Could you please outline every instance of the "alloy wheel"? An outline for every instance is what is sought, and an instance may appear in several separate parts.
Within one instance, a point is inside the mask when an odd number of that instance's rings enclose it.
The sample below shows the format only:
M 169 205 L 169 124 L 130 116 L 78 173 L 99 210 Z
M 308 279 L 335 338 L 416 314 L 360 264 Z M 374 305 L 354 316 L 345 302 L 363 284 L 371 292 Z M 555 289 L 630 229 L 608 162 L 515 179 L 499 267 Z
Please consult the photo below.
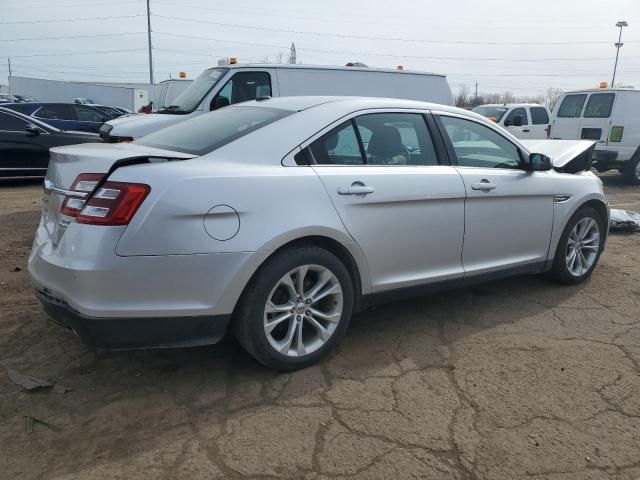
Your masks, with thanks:
M 264 331 L 271 346 L 281 354 L 291 357 L 300 357 L 310 354 L 323 346 L 333 335 L 342 317 L 343 305 L 343 295 L 342 288 L 335 274 L 325 267 L 318 265 L 303 265 L 290 271 L 279 280 L 268 296 L 263 318 Z
M 585 217 L 576 223 L 567 240 L 566 263 L 567 268 L 572 275 L 578 277 L 583 275 L 589 271 L 596 260 L 600 245 L 600 233 L 598 223 L 592 217 Z

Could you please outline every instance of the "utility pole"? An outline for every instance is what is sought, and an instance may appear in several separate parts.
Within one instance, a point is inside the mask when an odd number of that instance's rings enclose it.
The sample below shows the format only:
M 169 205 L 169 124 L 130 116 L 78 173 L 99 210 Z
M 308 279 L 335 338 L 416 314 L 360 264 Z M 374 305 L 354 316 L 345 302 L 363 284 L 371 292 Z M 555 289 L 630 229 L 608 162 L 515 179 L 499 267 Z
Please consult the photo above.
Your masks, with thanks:
M 619 27 L 619 37 L 618 42 L 614 44 L 616 48 L 616 57 L 614 67 L 612 80 L 611 84 L 611 88 L 613 88 L 616 74 L 618 60 L 620 48 L 624 45 L 621 41 L 622 31 L 623 27 L 627 27 L 628 23 L 625 21 L 619 21 L 616 23 L 616 27 Z
M 155 96 L 154 72 L 153 65 L 152 44 L 151 35 L 151 23 L 150 4 L 150 0 L 146 1 L 147 8 L 148 46 L 149 68 L 149 76 L 150 88 L 152 93 L 150 101 L 152 102 L 154 100 Z
M 292 41 L 292 44 L 290 50 L 289 64 L 296 64 L 296 56 L 297 58 L 295 45 Z
M 10 77 L 12 76 L 11 63 L 10 57 L 7 57 L 8 67 L 9 74 L 8 81 L 8 93 L 11 94 L 11 82 Z
M 478 83 L 476 80 L 475 85 L 475 91 L 474 100 L 474 104 L 477 103 L 478 91 Z

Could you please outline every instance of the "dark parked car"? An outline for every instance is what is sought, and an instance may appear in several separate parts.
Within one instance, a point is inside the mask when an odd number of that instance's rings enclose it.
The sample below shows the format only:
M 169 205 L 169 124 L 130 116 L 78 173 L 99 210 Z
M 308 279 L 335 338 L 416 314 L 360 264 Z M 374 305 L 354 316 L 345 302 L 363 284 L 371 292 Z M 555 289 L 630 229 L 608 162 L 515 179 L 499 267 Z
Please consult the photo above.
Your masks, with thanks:
M 100 126 L 105 122 L 116 117 L 95 106 L 66 103 L 53 103 L 32 102 L 28 103 L 23 103 L 3 104 L 3 107 L 12 109 L 60 129 L 67 130 L 85 131 L 98 133 Z
M 0 178 L 13 177 L 37 177 L 46 175 L 49 158 L 49 149 L 53 147 L 84 143 L 95 143 L 101 141 L 98 135 L 92 133 L 72 131 L 63 131 L 32 118 L 12 110 L 0 107 Z

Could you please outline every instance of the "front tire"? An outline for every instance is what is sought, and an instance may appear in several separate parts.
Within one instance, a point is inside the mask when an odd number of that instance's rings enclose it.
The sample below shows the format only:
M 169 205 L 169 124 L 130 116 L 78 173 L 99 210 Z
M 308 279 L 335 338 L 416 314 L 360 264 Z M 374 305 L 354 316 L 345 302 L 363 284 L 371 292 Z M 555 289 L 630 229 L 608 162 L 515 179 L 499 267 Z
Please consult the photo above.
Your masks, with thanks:
M 310 366 L 335 347 L 346 331 L 353 309 L 353 287 L 349 273 L 341 261 L 329 251 L 315 246 L 288 247 L 269 258 L 256 274 L 246 289 L 233 322 L 234 332 L 240 344 L 258 361 L 271 368 L 282 371 L 292 371 Z
M 599 213 L 593 208 L 586 206 L 581 208 L 574 214 L 566 225 L 557 247 L 553 266 L 550 272 L 551 277 L 562 283 L 569 284 L 577 284 L 589 277 L 596 266 L 603 248 L 606 232 L 604 221 Z
M 623 176 L 626 182 L 632 185 L 640 185 L 640 152 L 636 152 L 633 156 L 629 161 L 624 163 L 622 170 Z

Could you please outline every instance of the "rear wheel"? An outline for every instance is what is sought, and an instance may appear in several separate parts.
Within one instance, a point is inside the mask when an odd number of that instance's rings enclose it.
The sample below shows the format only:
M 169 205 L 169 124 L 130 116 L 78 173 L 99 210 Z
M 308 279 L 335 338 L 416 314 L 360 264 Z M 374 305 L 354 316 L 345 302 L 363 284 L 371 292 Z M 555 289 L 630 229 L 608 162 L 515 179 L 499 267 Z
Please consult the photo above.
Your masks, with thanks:
M 234 328 L 238 341 L 252 356 L 265 365 L 278 370 L 289 371 L 303 368 L 315 363 L 336 345 L 346 330 L 352 313 L 353 297 L 353 287 L 348 271 L 338 258 L 328 251 L 317 246 L 288 248 L 274 255 L 262 266 L 246 290 L 234 321 Z
M 623 175 L 627 183 L 634 185 L 640 185 L 640 153 L 636 152 L 632 158 L 627 162 L 624 163 L 622 170 Z
M 563 283 L 570 284 L 580 283 L 590 275 L 597 264 L 603 247 L 606 230 L 603 220 L 596 210 L 590 207 L 583 207 L 574 214 L 567 224 L 560 239 L 556 252 L 552 269 L 550 273 L 553 278 Z

